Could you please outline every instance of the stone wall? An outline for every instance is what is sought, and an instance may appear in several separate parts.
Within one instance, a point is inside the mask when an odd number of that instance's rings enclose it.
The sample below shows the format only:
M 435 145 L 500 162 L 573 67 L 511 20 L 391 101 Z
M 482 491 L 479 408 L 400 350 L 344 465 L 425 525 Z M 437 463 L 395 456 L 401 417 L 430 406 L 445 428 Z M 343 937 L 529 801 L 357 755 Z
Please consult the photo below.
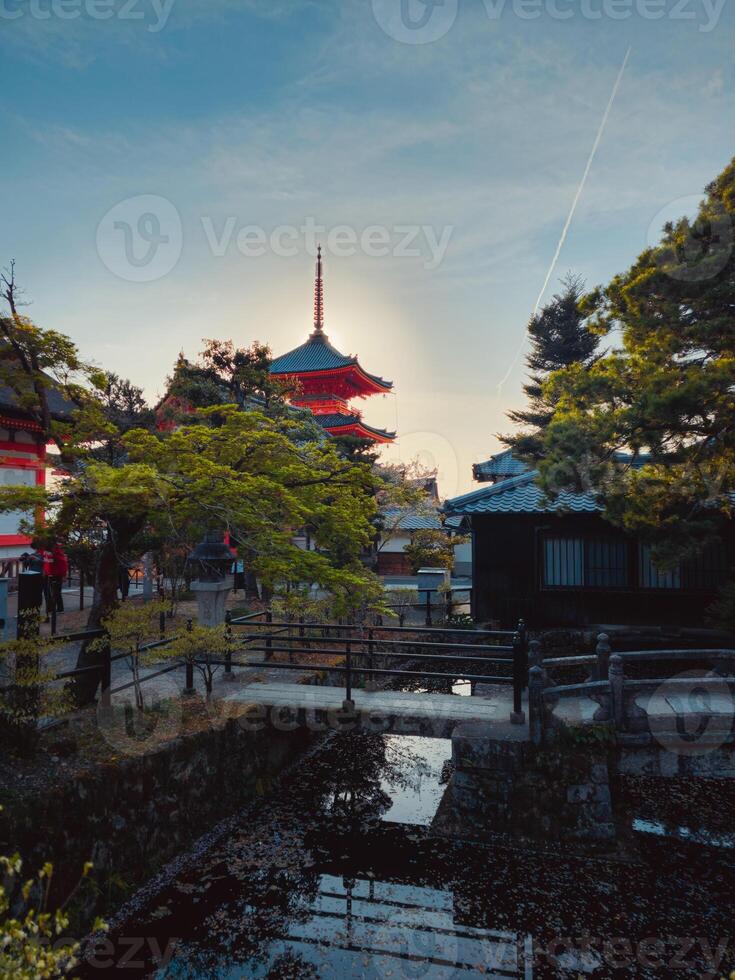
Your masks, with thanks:
M 498 833 L 551 840 L 574 840 L 605 843 L 614 840 L 615 833 L 606 748 L 595 746 L 574 747 L 566 745 L 543 749 L 536 748 L 517 726 L 473 723 L 458 726 L 452 737 L 454 773 L 434 827 L 441 832 L 482 839 Z
M 82 914 L 107 913 L 175 856 L 185 851 L 202 835 L 257 796 L 267 791 L 270 780 L 306 749 L 313 736 L 307 731 L 283 732 L 269 727 L 255 733 L 231 719 L 214 721 L 205 730 L 169 741 L 138 757 L 125 757 L 51 783 L 45 792 L 29 795 L 15 794 L 0 814 L 0 853 L 20 851 L 28 870 L 50 860 L 54 865 L 54 888 L 63 899 L 78 881 L 85 861 L 93 861 L 95 879 L 102 890 L 96 898 L 87 897 Z

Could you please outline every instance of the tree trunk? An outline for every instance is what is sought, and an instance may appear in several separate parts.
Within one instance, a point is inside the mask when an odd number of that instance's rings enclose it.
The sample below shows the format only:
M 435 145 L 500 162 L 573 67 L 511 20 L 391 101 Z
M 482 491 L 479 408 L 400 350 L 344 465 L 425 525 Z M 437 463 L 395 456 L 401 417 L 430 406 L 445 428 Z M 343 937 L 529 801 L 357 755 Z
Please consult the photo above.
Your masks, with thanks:
M 94 578 L 94 596 L 87 623 L 87 629 L 98 629 L 103 619 L 116 608 L 118 601 L 117 597 L 121 556 L 126 552 L 132 539 L 142 526 L 142 522 L 125 521 L 115 526 L 110 524 L 105 541 L 97 555 Z M 73 691 L 76 702 L 81 706 L 88 704 L 94 700 L 100 681 L 100 672 L 90 670 L 74 678 Z M 94 666 L 101 667 L 103 651 L 90 649 L 90 642 L 84 642 L 80 649 L 77 660 L 77 668 Z

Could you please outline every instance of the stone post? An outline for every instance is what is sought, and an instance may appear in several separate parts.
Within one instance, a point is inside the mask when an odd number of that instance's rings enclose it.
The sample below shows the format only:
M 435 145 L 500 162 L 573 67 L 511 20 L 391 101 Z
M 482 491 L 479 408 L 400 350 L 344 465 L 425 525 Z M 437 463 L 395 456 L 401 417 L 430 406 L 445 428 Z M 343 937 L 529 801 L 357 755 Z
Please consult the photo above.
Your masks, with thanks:
M 151 552 L 146 552 L 143 557 L 143 597 L 144 603 L 153 600 L 153 558 Z
M 597 673 L 596 680 L 603 680 L 608 677 L 609 669 L 609 661 L 611 652 L 611 648 L 608 635 L 604 633 L 600 633 L 597 638 L 596 654 L 597 660 Z
M 543 696 L 544 678 L 541 666 L 535 665 L 529 670 L 529 726 L 531 739 L 534 745 L 541 745 L 543 741 L 543 725 L 544 711 Z
M 198 621 L 200 625 L 210 627 L 221 626 L 225 621 L 225 613 L 226 599 L 234 584 L 234 580 L 230 572 L 233 561 L 232 553 L 225 543 L 221 532 L 210 532 L 205 533 L 205 538 L 194 550 L 188 558 L 188 562 L 196 576 L 196 580 L 191 583 L 191 589 L 197 594 L 198 610 Z
M 623 731 L 625 726 L 624 681 L 624 670 L 623 659 L 618 653 L 610 657 L 608 674 L 610 686 L 611 706 L 612 717 L 616 731 Z
M 537 640 L 530 641 L 529 650 L 529 664 L 531 668 L 542 667 L 543 654 L 542 653 L 542 644 Z

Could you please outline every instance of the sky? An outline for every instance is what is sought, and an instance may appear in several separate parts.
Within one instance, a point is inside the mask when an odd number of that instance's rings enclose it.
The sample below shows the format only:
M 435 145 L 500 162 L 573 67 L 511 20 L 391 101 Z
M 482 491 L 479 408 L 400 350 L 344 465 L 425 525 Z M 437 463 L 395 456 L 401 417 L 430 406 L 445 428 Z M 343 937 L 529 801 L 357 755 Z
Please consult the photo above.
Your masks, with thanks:
M 364 369 L 394 381 L 396 393 L 361 403 L 366 421 L 400 433 L 386 458 L 438 466 L 444 496 L 472 489 L 471 466 L 499 449 L 496 433 L 510 430 L 504 413 L 523 404 L 525 329 L 548 274 L 547 301 L 567 271 L 581 275 L 591 288 L 625 270 L 669 218 L 694 211 L 704 188 L 735 155 L 735 0 L 0 0 L 0 196 L 0 265 L 13 258 L 35 322 L 71 335 L 86 358 L 134 381 L 157 399 L 179 350 L 194 358 L 206 337 L 267 342 L 276 356 L 302 343 L 312 328 L 313 253 L 318 240 L 325 251 L 326 332 L 343 353 L 358 354 Z M 575 197 L 579 200 L 553 269 L 553 261 Z

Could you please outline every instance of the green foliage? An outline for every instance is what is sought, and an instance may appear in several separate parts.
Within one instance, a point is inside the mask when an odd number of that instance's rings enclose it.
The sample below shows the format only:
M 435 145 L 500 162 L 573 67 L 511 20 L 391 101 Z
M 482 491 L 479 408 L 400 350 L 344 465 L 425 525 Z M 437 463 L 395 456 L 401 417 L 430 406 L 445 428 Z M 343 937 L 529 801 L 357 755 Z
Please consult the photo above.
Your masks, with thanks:
M 413 575 L 422 567 L 439 567 L 451 570 L 454 566 L 454 548 L 457 543 L 461 543 L 461 539 L 453 538 L 442 530 L 429 529 L 413 532 L 410 544 L 404 549 L 404 553 L 409 560 Z
M 69 710 L 71 703 L 70 696 L 62 684 L 53 682 L 57 671 L 45 663 L 54 646 L 58 645 L 58 639 L 34 635 L 34 628 L 30 623 L 21 638 L 0 644 L 0 742 L 18 751 L 27 752 L 34 748 L 37 741 L 37 722 L 40 717 L 59 717 Z
M 733 422 L 735 379 L 735 159 L 707 189 L 697 217 L 666 225 L 659 244 L 644 251 L 630 269 L 584 299 L 581 310 L 589 317 L 590 329 L 603 335 L 620 330 L 623 345 L 589 366 L 576 364 L 552 375 L 543 387 L 543 395 L 554 404 L 554 414 L 543 439 L 542 486 L 552 495 L 566 488 L 595 490 L 604 506 L 606 517 L 615 524 L 654 543 L 658 563 L 666 565 L 697 552 L 720 531 L 722 519 L 731 515 L 731 493 L 735 487 L 735 429 Z M 639 469 L 628 464 L 616 454 L 620 450 L 648 456 Z
M 258 402 L 265 411 L 283 409 L 286 395 L 293 390 L 293 385 L 270 374 L 271 354 L 269 347 L 256 341 L 247 348 L 236 348 L 232 341 L 206 340 L 198 363 L 191 363 L 181 354 L 168 381 L 167 392 L 162 408 L 164 419 L 182 421 L 182 413 L 232 402 L 242 409 L 250 402 Z
M 217 627 L 208 627 L 192 623 L 190 628 L 178 634 L 172 642 L 155 652 L 159 660 L 161 656 L 191 664 L 203 677 L 208 695 L 212 693 L 214 678 L 221 666 L 220 662 L 234 649 L 234 640 L 225 625 Z
M 70 921 L 63 907 L 52 911 L 48 910 L 53 868 L 51 864 L 45 864 L 36 877 L 23 881 L 21 858 L 16 854 L 9 858 L 0 856 L 0 868 L 4 879 L 0 884 L 0 977 L 16 980 L 43 980 L 69 974 L 76 964 L 79 943 L 67 940 Z M 17 891 L 22 904 L 22 911 L 11 912 L 11 899 L 15 899 Z M 96 931 L 106 929 L 105 923 L 98 919 L 92 928 Z M 89 862 L 84 868 L 83 879 L 88 876 L 92 866 Z
M 143 604 L 123 603 L 101 621 L 109 637 L 109 643 L 113 654 L 123 654 L 132 676 L 137 708 L 142 711 L 144 704 L 141 682 L 140 671 L 146 660 L 143 647 L 159 637 L 159 625 L 161 613 L 165 614 L 166 607 L 164 603 L 152 603 Z M 100 651 L 108 644 L 108 638 L 100 638 L 91 645 L 92 650 Z
M 554 414 L 555 402 L 544 384 L 554 372 L 577 364 L 586 370 L 596 361 L 601 336 L 590 329 L 586 315 L 579 306 L 583 295 L 583 282 L 570 274 L 562 281 L 563 289 L 531 320 L 528 327 L 531 349 L 527 357 L 530 379 L 523 387 L 529 403 L 525 410 L 508 412 L 508 417 L 515 423 L 524 427 L 522 432 L 500 437 L 502 442 L 513 449 L 518 457 L 534 462 L 541 456 L 544 433 Z
M 615 732 L 613 726 L 600 724 L 588 725 L 570 725 L 562 723 L 558 726 L 555 736 L 556 745 L 561 749 L 598 749 L 613 746 L 615 742 Z

